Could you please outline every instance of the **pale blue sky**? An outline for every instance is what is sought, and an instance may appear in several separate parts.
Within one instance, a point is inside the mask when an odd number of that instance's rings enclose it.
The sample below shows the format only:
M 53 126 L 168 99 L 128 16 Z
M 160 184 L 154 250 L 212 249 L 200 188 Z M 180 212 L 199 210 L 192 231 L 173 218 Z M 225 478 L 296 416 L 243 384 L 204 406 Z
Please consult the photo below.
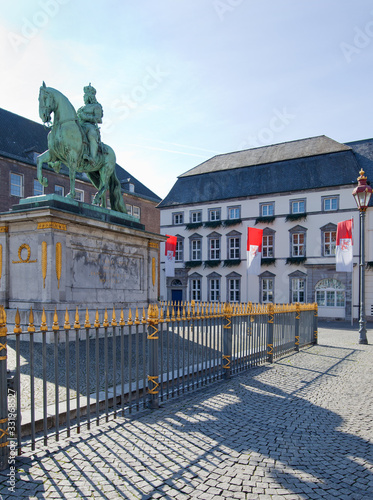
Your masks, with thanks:
M 1 107 L 41 123 L 38 113 L 38 92 L 42 81 L 64 93 L 76 108 L 82 105 L 83 87 L 91 82 L 104 109 L 102 140 L 114 148 L 119 163 L 161 197 L 165 196 L 180 174 L 217 154 L 324 134 L 342 142 L 373 137 L 373 101 L 372 97 L 373 67 L 373 2 L 365 0 L 209 0 L 16 0 L 3 6 L 0 24 L 0 54 L 3 68 L 0 83 Z

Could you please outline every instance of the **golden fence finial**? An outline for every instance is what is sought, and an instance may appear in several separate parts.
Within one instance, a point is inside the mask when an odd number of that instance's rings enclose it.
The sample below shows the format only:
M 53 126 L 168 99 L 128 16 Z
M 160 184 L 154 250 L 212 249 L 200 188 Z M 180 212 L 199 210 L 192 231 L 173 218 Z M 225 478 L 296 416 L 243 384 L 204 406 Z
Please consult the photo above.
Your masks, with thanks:
M 146 315 L 145 311 L 145 307 L 143 307 L 142 318 L 141 322 L 144 324 L 147 323 Z
M 75 318 L 74 325 L 74 329 L 80 329 L 80 323 L 79 318 L 78 307 L 76 307 Z
M 137 305 L 136 307 L 135 314 L 135 318 L 134 323 L 135 325 L 139 325 L 140 323 L 138 309 Z
M 34 316 L 33 312 L 32 307 L 30 308 L 29 319 L 28 332 L 30 333 L 34 333 L 35 331 L 34 320 Z
M 177 321 L 181 321 L 180 310 L 180 306 L 178 303 L 177 308 L 177 314 L 176 312 L 177 316 Z
M 91 326 L 89 316 L 88 308 L 86 308 L 85 320 L 84 327 L 86 328 L 90 328 Z
M 101 326 L 100 324 L 99 317 L 99 313 L 97 308 L 96 310 L 95 317 L 94 326 L 95 328 L 99 328 Z
M 166 322 L 169 323 L 171 321 L 170 318 L 169 304 L 167 305 L 166 314 Z
M 65 319 L 64 328 L 65 330 L 69 330 L 71 327 L 69 320 L 69 315 L 67 307 L 66 306 Z
M 159 322 L 162 323 L 164 322 L 164 314 L 163 307 L 161 307 L 159 313 L 160 311 Z
M 6 325 L 6 313 L 3 305 L 0 305 L 0 327 L 5 327 Z
M 22 333 L 22 329 L 20 325 L 20 314 L 18 309 L 17 307 L 15 318 L 15 322 L 14 331 L 13 329 L 14 334 L 17 334 Z M 0 327 L 1 325 L 1 319 L 0 321 Z M 2 314 L 1 311 L 0 314 Z
M 125 326 L 124 314 L 123 309 L 122 307 L 121 310 L 120 315 L 119 326 Z
M 53 314 L 53 320 L 52 329 L 53 331 L 57 331 L 59 330 L 59 326 L 58 319 L 57 310 L 55 306 L 54 316 Z
M 48 327 L 46 321 L 46 316 L 44 307 L 43 307 L 41 319 L 41 324 L 40 329 L 43 333 L 44 332 L 48 331 Z
M 132 312 L 130 308 L 129 311 L 127 324 L 130 326 L 134 325 L 133 324 L 132 316 Z
M 103 327 L 107 328 L 109 325 L 108 317 L 107 308 L 105 308 L 104 316 Z
M 113 310 L 112 317 L 111 326 L 117 326 L 116 316 L 115 309 L 113 306 Z

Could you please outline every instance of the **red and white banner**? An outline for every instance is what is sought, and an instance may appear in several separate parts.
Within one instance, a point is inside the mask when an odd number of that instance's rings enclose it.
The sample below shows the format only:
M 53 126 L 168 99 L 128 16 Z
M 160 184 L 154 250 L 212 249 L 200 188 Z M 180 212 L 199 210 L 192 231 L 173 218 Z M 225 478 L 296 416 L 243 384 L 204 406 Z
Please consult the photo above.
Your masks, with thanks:
M 252 228 L 248 227 L 247 248 L 247 264 L 248 274 L 259 275 L 261 265 L 262 245 L 263 229 Z
M 353 225 L 353 220 L 351 219 L 338 223 L 337 229 L 336 240 L 336 272 L 352 272 L 353 268 L 353 241 L 352 237 Z
M 166 255 L 165 263 L 165 267 L 166 277 L 174 277 L 175 273 L 175 259 L 176 249 L 177 237 L 175 236 L 165 235 L 169 237 L 168 238 L 165 244 L 165 257 Z

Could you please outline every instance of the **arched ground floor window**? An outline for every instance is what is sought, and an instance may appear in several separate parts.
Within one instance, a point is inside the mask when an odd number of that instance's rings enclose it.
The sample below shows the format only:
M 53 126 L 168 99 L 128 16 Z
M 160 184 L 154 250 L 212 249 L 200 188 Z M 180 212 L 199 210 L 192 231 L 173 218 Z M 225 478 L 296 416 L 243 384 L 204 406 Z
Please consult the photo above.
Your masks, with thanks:
M 317 302 L 319 310 L 319 316 L 345 318 L 346 292 L 344 284 L 336 279 L 328 278 L 318 281 L 315 287 L 315 301 Z

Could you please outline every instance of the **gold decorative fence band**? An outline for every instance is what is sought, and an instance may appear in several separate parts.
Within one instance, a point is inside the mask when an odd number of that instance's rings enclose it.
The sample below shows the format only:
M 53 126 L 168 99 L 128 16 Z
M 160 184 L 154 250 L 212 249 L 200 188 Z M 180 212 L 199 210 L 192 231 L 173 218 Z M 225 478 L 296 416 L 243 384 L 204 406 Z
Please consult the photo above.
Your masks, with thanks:
M 8 233 L 8 226 L 0 226 L 0 233 Z
M 236 305 L 224 303 L 193 303 L 174 304 L 170 303 L 152 304 L 148 306 L 147 315 L 143 307 L 141 318 L 137 307 L 134 314 L 130 308 L 128 312 L 128 317 L 125 321 L 123 308 L 120 309 L 120 318 L 118 322 L 116 311 L 113 307 L 111 320 L 106 308 L 101 321 L 98 309 L 96 309 L 93 324 L 93 328 L 120 326 L 149 325 L 148 339 L 156 339 L 159 331 L 158 323 L 185 322 L 191 323 L 197 320 L 212 320 L 223 317 L 226 322 L 223 328 L 228 329 L 232 328 L 232 317 L 247 317 L 248 324 L 247 334 L 251 334 L 251 325 L 259 314 L 267 318 L 270 314 L 270 323 L 278 313 L 291 312 L 299 314 L 303 311 L 315 310 L 317 304 L 308 304 L 300 305 L 298 312 L 293 305 L 271 305 L 273 309 L 267 305 L 252 305 L 242 304 Z M 68 329 L 91 328 L 91 322 L 88 309 L 85 309 L 85 318 L 84 325 L 80 324 L 78 307 L 76 308 L 75 317 L 71 325 L 69 312 L 66 308 L 62 329 Z M 0 305 L 0 337 L 7 334 L 2 332 L 2 324 L 6 325 L 5 309 Z M 32 333 L 36 331 L 33 312 L 31 307 L 27 332 Z M 55 308 L 51 330 L 56 332 L 60 329 L 57 310 Z M 40 330 L 44 332 L 48 331 L 47 318 L 43 307 Z M 21 333 L 19 314 L 17 309 L 15 320 L 14 333 Z
M 267 353 L 268 355 L 272 355 L 273 353 L 273 344 L 268 344 L 267 347 Z
M 231 357 L 230 355 L 223 355 L 223 360 L 227 363 L 222 367 L 225 369 L 230 369 Z
M 158 388 L 159 387 L 158 376 L 151 376 L 149 374 L 147 378 L 149 383 L 151 383 L 150 382 L 154 384 L 152 388 L 149 387 L 148 390 L 148 394 L 152 394 L 154 395 L 159 393 Z
M 0 281 L 2 277 L 2 271 L 3 255 L 3 248 L 1 243 L 0 246 Z

